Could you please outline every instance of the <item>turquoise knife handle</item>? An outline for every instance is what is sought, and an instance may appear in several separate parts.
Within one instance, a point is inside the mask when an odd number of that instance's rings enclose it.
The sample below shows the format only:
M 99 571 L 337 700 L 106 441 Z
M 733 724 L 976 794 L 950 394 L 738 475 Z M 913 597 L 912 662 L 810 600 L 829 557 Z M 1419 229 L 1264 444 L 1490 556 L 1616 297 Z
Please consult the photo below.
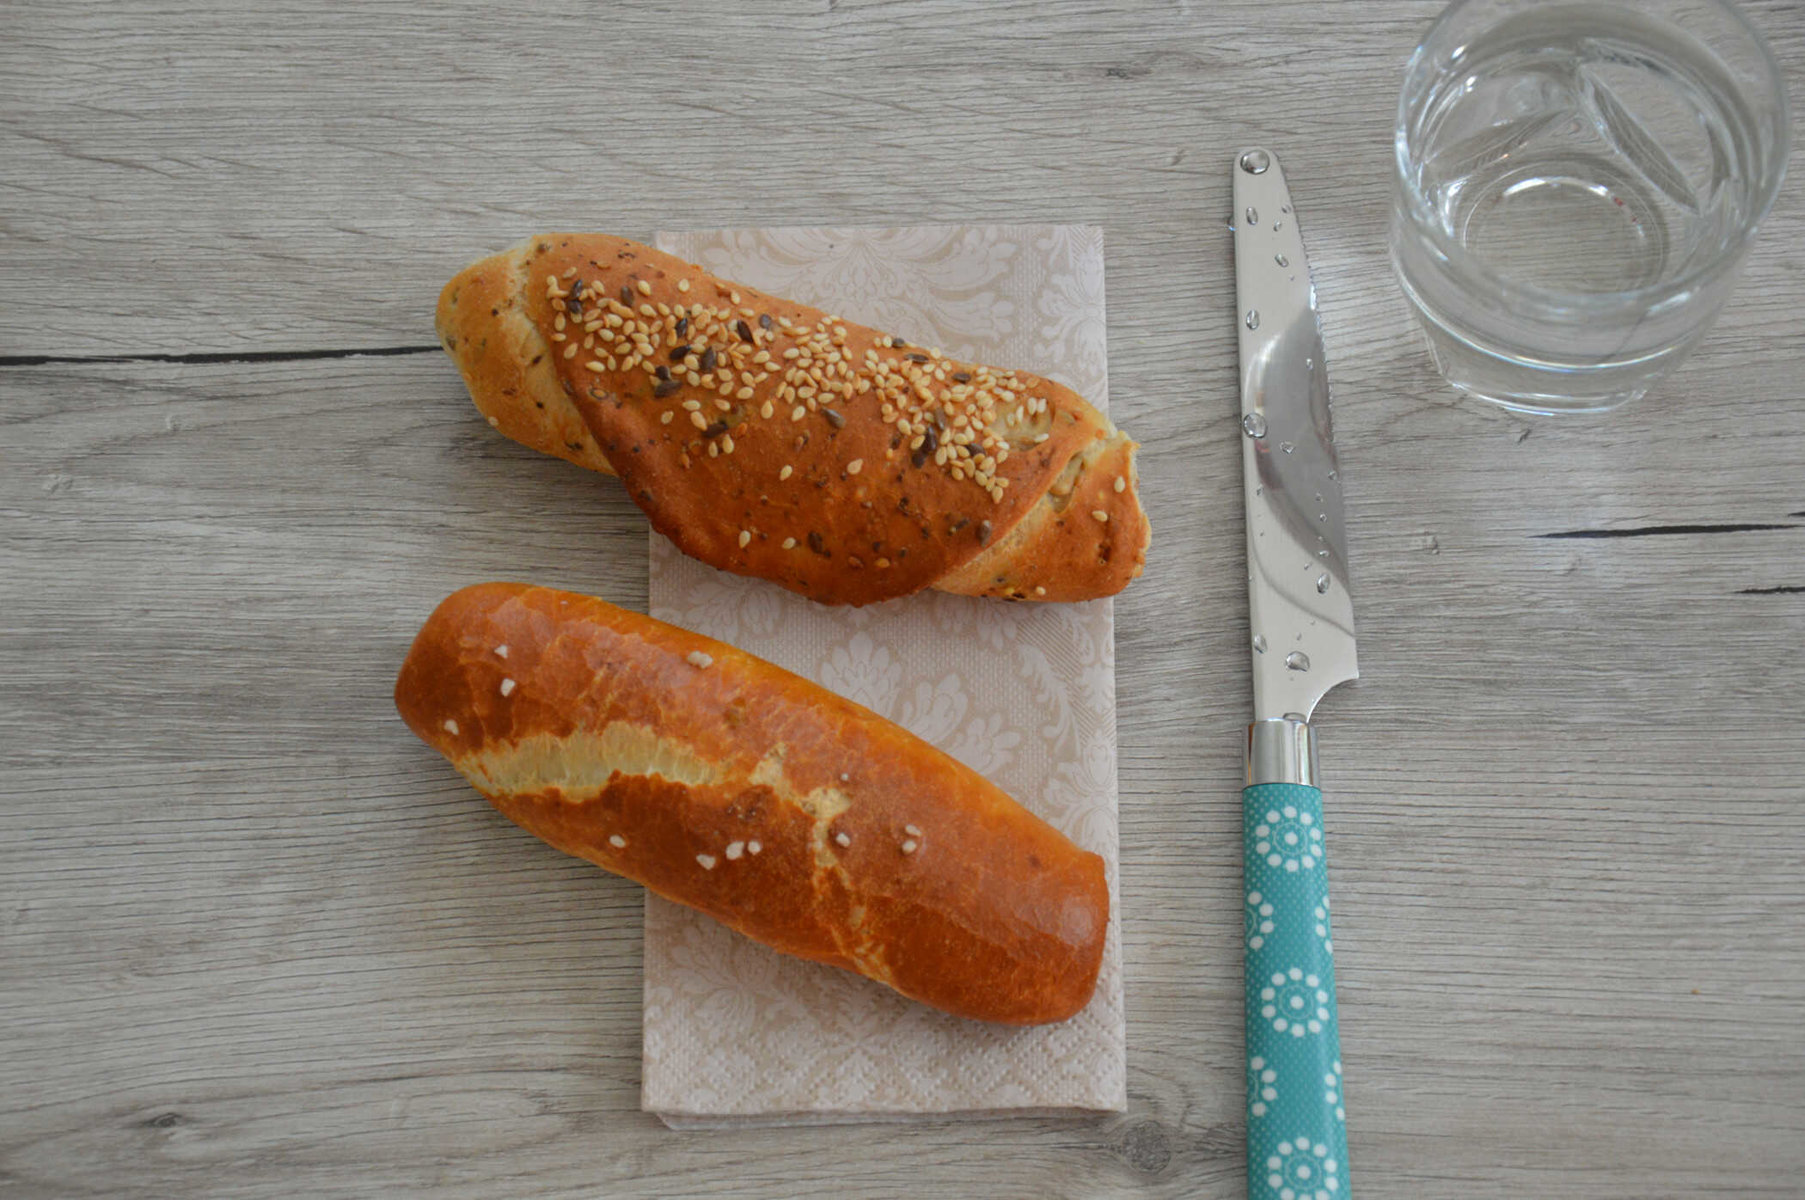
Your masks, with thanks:
M 1320 788 L 1294 783 L 1263 783 L 1244 788 L 1245 1043 L 1247 1062 L 1248 1200 L 1345 1200 L 1350 1195 Z

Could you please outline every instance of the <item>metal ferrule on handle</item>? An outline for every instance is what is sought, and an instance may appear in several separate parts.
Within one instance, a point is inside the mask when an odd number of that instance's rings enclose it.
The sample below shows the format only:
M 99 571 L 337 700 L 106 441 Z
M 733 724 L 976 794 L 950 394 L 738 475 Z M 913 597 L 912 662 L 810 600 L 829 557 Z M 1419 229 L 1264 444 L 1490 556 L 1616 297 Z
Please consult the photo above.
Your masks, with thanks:
M 1255 721 L 1248 726 L 1246 752 L 1246 784 L 1288 783 L 1319 787 L 1316 771 L 1316 737 L 1314 728 L 1306 722 L 1291 717 Z

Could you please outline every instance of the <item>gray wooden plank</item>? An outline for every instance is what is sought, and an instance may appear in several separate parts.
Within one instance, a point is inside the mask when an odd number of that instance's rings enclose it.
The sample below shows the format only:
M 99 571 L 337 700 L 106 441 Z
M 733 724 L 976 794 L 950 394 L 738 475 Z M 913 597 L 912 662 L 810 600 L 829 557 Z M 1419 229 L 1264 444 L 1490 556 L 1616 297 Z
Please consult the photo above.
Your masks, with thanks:
M 1108 1122 L 940 1123 L 899 1135 L 845 1129 L 678 1137 L 646 1122 L 636 1108 L 637 894 L 507 827 L 398 724 L 387 690 L 412 628 L 444 591 L 494 574 L 542 578 L 643 605 L 643 524 L 611 484 L 499 440 L 466 404 L 446 363 L 429 358 L 216 366 L 120 365 L 9 370 L 0 552 L 8 585 L 7 802 L 0 823 L 0 873 L 10 896 L 0 1016 L 14 1032 L 0 1093 L 13 1096 L 0 1162 L 25 1192 L 116 1191 L 128 1176 L 172 1195 L 378 1190 L 432 1182 L 458 1195 L 528 1179 L 537 1192 L 788 1195 L 851 1170 L 846 1194 L 887 1195 L 907 1185 L 1084 1195 L 1237 1194 L 1239 1093 L 1235 737 L 1246 704 L 1235 488 L 1226 466 L 1196 487 L 1197 457 L 1233 453 L 1225 432 L 1191 450 L 1148 454 L 1145 478 L 1162 553 L 1120 604 L 1126 932 L 1130 966 L 1132 1112 Z M 1730 522 L 1772 515 L 1773 463 L 1743 455 L 1727 480 L 1681 486 L 1670 473 L 1700 442 L 1651 406 L 1595 427 L 1539 427 L 1530 440 L 1467 405 L 1426 407 L 1414 442 L 1387 433 L 1389 404 L 1344 391 L 1340 406 L 1361 574 L 1366 678 L 1324 710 L 1356 1162 L 1375 1193 L 1566 1187 L 1603 1195 L 1779 1188 L 1797 1158 L 1802 918 L 1797 705 L 1726 733 L 1723 713 L 1800 686 L 1796 652 L 1751 675 L 1750 613 L 1797 646 L 1805 603 L 1736 590 L 1795 531 L 1566 542 L 1534 536 L 1589 515 L 1597 525 L 1701 509 Z M 1382 480 L 1412 480 L 1446 541 L 1437 555 L 1387 502 L 1363 499 Z M 1608 495 L 1551 491 L 1597 455 L 1599 437 L 1633 457 Z M 1780 442 L 1803 433 L 1783 369 L 1752 416 Z M 1195 404 L 1139 413 L 1156 445 L 1194 419 Z M 1422 445 L 1475 465 L 1512 454 L 1516 468 L 1419 470 Z
M 1131 1111 L 1120 1118 L 674 1135 L 637 1112 L 638 893 L 507 826 L 399 724 L 388 695 L 418 620 L 446 591 L 481 578 L 534 578 L 644 607 L 644 522 L 612 483 L 509 445 L 482 424 L 438 355 L 258 363 L 57 363 L 0 369 L 0 1014 L 0 1191 L 14 1196 L 306 1194 L 1240 1196 L 1238 731 L 1248 704 L 1224 161 L 1237 140 L 1267 139 L 1286 156 L 1321 289 L 1350 508 L 1364 678 L 1323 706 L 1354 1168 L 1363 1195 L 1446 1196 L 1794 1195 L 1805 1160 L 1805 784 L 1805 594 L 1805 518 L 1804 205 L 1786 191 L 1724 323 L 1668 386 L 1608 419 L 1528 422 L 1450 399 L 1425 360 L 1384 261 L 1386 132 L 1399 63 L 1435 3 L 1364 4 L 1358 22 L 1323 4 L 961 5 L 909 3 L 611 9 L 599 44 L 593 9 L 357 6 L 230 13 L 209 4 L 6 5 L 0 51 L 0 356 L 312 349 L 424 342 L 436 286 L 462 260 L 536 228 L 997 219 L 1101 220 L 1108 230 L 1113 409 L 1140 439 L 1156 554 L 1118 606 Z M 1797 73 L 1805 25 L 1792 5 L 1751 5 Z M 1559 538 L 1561 533 L 1746 525 L 1784 527 Z
M 1202 313 L 1221 298 L 1222 247 L 1202 218 L 1227 212 L 1226 152 L 1254 137 L 1281 146 L 1305 187 L 1320 265 L 1334 270 L 1347 254 L 1382 258 L 1391 111 L 1403 58 L 1438 6 L 1431 0 L 1363 4 L 1357 21 L 1316 0 L 1286 3 L 950 4 L 944 0 L 744 6 L 649 3 L 535 5 L 530 23 L 484 4 L 228 6 L 147 2 L 86 8 L 13 0 L 0 67 L 0 140 L 9 166 L 0 196 L 8 242 L 0 273 L 0 353 L 103 353 L 377 345 L 427 342 L 436 288 L 464 261 L 545 228 L 599 228 L 643 237 L 658 227 L 991 220 L 1095 221 L 1109 226 L 1113 252 L 1166 303 Z M 1799 200 L 1787 193 L 1762 248 L 1795 281 L 1805 234 Z M 1785 0 L 1755 6 L 1800 83 L 1805 33 Z M 1173 253 L 1212 261 L 1207 273 L 1165 269 Z

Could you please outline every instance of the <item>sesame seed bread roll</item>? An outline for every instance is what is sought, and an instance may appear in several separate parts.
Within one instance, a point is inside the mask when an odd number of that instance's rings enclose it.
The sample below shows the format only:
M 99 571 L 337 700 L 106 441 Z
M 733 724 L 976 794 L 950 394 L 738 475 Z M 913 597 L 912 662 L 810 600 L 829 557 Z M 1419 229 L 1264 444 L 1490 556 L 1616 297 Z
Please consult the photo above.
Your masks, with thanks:
M 1116 594 L 1142 571 L 1150 531 L 1136 491 L 1135 444 L 1072 390 L 1032 374 L 961 362 L 812 308 L 714 277 L 697 266 L 631 241 L 596 233 L 541 236 L 466 268 L 443 289 L 437 309 L 437 329 L 480 411 L 505 436 L 590 469 L 617 475 L 655 527 L 686 553 L 722 570 L 765 578 L 824 603 L 863 605 L 928 588 L 1014 600 L 1067 602 Z
M 399 674 L 395 702 L 406 723 L 512 820 L 555 846 L 706 914 L 784 953 L 859 972 L 914 999 L 966 1018 L 1022 1025 L 1066 1020 L 1087 1005 L 1100 968 L 1109 904 L 1102 859 L 1079 848 L 983 778 L 894 724 L 795 675 L 726 645 L 582 595 L 493 582 L 460 590 L 442 603 L 422 628 Z

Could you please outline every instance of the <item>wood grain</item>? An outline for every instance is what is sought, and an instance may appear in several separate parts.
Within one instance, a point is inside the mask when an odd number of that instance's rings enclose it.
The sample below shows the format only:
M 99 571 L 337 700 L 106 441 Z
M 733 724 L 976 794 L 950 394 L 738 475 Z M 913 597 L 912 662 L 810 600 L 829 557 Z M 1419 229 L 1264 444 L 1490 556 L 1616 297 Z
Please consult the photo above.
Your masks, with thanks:
M 1353 1166 L 1360 1196 L 1791 1196 L 1805 1184 L 1805 552 L 1805 203 L 1785 190 L 1722 325 L 1666 387 L 1610 418 L 1531 422 L 1452 400 L 1431 371 L 1384 260 L 1388 123 L 1403 58 L 1437 3 L 1088 3 L 683 5 L 226 6 L 164 0 L 91 7 L 11 1 L 0 21 L 0 730 L 0 1196 L 311 1195 L 1234 1197 L 1242 1195 L 1237 746 L 1248 706 L 1226 162 L 1239 141 L 1261 139 L 1285 156 L 1321 292 L 1346 479 L 1364 678 L 1322 708 Z M 1155 553 L 1118 608 L 1123 862 L 1132 1109 L 1124 1117 L 674 1134 L 637 1111 L 640 894 L 510 828 L 400 726 L 388 694 L 408 638 L 442 595 L 478 578 L 526 578 L 644 607 L 645 523 L 614 485 L 494 436 L 439 355 L 280 357 L 429 343 L 432 298 L 454 268 L 531 230 L 934 221 L 1099 220 L 1108 232 L 1112 409 L 1140 441 Z M 1749 5 L 1801 90 L 1805 16 L 1784 0 Z

